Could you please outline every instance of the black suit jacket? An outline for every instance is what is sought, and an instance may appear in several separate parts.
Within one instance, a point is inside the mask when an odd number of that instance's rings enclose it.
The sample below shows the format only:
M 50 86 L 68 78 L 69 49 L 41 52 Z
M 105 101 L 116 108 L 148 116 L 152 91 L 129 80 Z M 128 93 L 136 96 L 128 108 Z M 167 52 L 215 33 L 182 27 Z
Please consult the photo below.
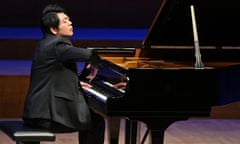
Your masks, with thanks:
M 89 128 L 91 124 L 91 120 L 90 116 L 89 109 L 85 101 L 83 94 L 79 88 L 79 82 L 76 61 L 86 61 L 98 67 L 100 59 L 94 52 L 86 48 L 82 48 L 74 47 L 69 40 L 62 37 L 56 36 L 48 36 L 41 41 L 36 48 L 35 54 L 32 62 L 31 73 L 30 85 L 28 93 L 26 98 L 24 110 L 23 119 L 31 119 L 36 118 L 52 120 L 59 123 L 71 128 L 83 130 Z

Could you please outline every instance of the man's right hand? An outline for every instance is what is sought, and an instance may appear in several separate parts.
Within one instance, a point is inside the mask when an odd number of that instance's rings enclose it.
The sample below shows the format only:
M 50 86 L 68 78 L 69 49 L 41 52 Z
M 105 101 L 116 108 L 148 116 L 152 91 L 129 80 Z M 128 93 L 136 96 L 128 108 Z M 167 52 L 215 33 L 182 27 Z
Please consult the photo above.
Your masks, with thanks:
M 96 76 L 98 72 L 98 69 L 92 65 L 90 64 L 89 64 L 85 67 L 90 70 L 90 72 L 88 76 L 86 77 L 89 81 L 91 84 L 91 82 Z

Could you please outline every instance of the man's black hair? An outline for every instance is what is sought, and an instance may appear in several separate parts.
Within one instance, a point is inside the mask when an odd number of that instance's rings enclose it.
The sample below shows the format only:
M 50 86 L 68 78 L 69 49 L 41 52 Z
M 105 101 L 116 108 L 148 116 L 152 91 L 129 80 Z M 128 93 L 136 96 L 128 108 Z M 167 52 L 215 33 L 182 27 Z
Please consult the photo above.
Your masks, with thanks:
M 50 30 L 50 28 L 54 28 L 58 29 L 59 23 L 59 19 L 57 15 L 57 13 L 62 13 L 60 12 L 66 13 L 65 9 L 62 7 L 56 4 L 51 4 L 47 5 L 44 9 L 43 8 L 42 15 L 40 23 L 40 26 L 44 36 L 51 34 L 52 34 Z
M 42 12 L 42 15 L 44 15 L 51 12 L 57 12 L 55 13 L 62 12 L 66 13 L 66 10 L 64 8 L 57 4 L 50 4 L 46 6 Z

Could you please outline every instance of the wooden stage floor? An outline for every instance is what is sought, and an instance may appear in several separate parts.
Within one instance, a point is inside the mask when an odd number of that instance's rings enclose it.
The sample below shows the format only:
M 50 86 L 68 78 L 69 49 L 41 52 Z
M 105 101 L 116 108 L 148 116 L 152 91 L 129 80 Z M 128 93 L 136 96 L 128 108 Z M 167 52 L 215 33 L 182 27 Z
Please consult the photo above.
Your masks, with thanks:
M 176 122 L 169 126 L 169 128 L 165 131 L 164 144 L 239 144 L 240 140 L 240 119 L 199 119 L 195 118 L 184 121 L 180 121 Z M 71 133 L 67 134 L 56 134 L 56 142 L 43 142 L 40 144 L 78 144 L 77 139 L 77 133 Z M 0 144 L 15 144 L 15 142 L 13 141 L 0 130 Z M 119 142 L 118 144 L 124 144 L 124 139 L 123 135 L 124 129 L 124 120 L 122 120 L 121 123 Z M 140 133 L 145 133 L 143 132 L 147 129 L 143 123 L 139 123 Z M 151 140 L 149 136 L 145 144 L 151 144 Z M 105 144 L 110 144 L 106 132 L 106 137 Z

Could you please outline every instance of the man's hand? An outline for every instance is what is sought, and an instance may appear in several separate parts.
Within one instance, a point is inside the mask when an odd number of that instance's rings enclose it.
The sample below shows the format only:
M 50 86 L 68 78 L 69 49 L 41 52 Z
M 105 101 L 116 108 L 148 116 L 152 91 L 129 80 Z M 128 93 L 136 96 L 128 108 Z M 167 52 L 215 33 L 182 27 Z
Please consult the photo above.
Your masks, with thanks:
M 84 88 L 88 88 L 86 89 L 93 87 L 91 85 L 85 82 L 81 81 L 80 82 L 80 83 L 83 89 Z
M 116 89 L 126 89 L 126 87 L 127 83 L 125 82 L 120 82 L 112 86 Z
M 95 78 L 98 72 L 98 69 L 92 65 L 90 64 L 89 64 L 85 67 L 90 70 L 90 72 L 88 76 L 86 77 L 89 81 L 90 82 Z

